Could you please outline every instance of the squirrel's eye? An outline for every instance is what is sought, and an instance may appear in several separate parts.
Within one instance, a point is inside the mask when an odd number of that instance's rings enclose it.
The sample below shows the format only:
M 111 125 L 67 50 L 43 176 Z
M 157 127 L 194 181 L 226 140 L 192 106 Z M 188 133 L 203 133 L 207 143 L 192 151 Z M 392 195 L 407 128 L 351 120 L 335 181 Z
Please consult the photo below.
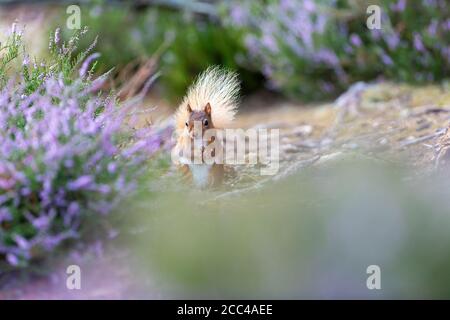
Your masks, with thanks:
M 187 122 L 185 124 L 187 128 L 189 125 L 189 123 Z
M 204 125 L 207 126 L 208 126 L 208 121 L 206 118 L 204 121 Z

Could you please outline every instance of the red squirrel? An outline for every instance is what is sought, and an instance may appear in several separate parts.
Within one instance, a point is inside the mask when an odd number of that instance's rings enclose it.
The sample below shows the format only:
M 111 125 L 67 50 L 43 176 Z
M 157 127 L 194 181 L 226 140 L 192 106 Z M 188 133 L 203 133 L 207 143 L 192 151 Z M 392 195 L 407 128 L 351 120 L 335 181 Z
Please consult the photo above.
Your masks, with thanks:
M 213 133 L 211 139 L 204 135 L 210 130 L 217 132 L 228 127 L 233 120 L 238 108 L 238 99 L 240 84 L 236 73 L 216 67 L 210 67 L 199 75 L 197 79 L 190 87 L 175 115 L 177 141 L 173 151 L 177 156 L 175 162 L 185 177 L 196 186 L 201 188 L 210 187 L 217 187 L 222 184 L 224 176 L 224 167 L 222 159 L 217 157 L 213 163 L 206 161 L 207 156 L 214 158 L 217 154 L 218 147 L 222 147 L 222 139 Z M 215 148 L 208 148 L 213 143 Z

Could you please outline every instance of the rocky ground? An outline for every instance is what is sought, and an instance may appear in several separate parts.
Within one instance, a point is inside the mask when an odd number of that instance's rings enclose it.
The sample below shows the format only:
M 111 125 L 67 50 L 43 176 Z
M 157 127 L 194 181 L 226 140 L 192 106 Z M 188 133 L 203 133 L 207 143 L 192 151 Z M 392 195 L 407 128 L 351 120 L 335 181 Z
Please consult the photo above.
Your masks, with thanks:
M 238 119 L 236 126 L 246 128 L 280 128 L 280 169 L 277 176 L 266 178 L 263 182 L 282 177 L 304 166 L 323 163 L 332 158 L 357 154 L 365 157 L 404 163 L 405 166 L 418 167 L 423 172 L 432 169 L 445 154 L 447 142 L 445 138 L 446 130 L 450 123 L 450 88 L 442 86 L 415 87 L 386 83 L 373 85 L 357 83 L 333 103 L 310 106 L 299 106 L 293 103 L 276 101 L 268 106 L 261 107 L 262 103 L 257 99 L 248 101 L 249 106 Z M 236 181 L 231 181 L 232 185 L 240 187 L 247 186 L 251 188 L 256 180 L 265 179 L 254 173 L 255 168 L 242 167 Z
M 450 137 L 446 132 L 450 118 L 450 89 L 449 85 L 417 87 L 389 83 L 373 84 L 357 83 L 333 103 L 314 105 L 300 105 L 287 101 L 283 101 L 261 94 L 245 100 L 243 108 L 236 122 L 236 128 L 253 128 L 280 129 L 280 170 L 276 176 L 260 176 L 258 166 L 243 166 L 227 181 L 228 187 L 225 191 L 217 193 L 217 197 L 226 197 L 233 194 L 241 194 L 287 176 L 305 167 L 313 165 L 323 165 L 332 159 L 348 156 L 356 155 L 384 161 L 396 162 L 415 169 L 416 174 L 425 174 L 439 165 L 445 163 Z M 84 253 L 76 259 L 83 264 L 84 277 L 88 279 L 88 285 L 79 291 L 69 291 L 65 289 L 65 266 L 73 260 L 72 256 L 56 263 L 52 277 L 17 278 L 0 284 L 0 299 L 72 299 L 85 298 L 97 299 L 110 298 L 115 299 L 139 297 L 159 298 L 158 293 L 140 292 L 137 285 L 130 280 L 131 270 L 128 265 L 130 257 L 126 250 L 102 250 L 100 254 L 95 250 Z M 147 287 L 152 287 L 150 278 Z

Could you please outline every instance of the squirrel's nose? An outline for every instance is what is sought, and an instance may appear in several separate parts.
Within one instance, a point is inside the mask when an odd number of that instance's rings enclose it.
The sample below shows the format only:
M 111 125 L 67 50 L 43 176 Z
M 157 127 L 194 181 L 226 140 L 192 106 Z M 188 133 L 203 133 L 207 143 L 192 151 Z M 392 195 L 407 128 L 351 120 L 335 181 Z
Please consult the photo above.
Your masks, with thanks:
M 198 138 L 202 137 L 201 133 L 197 132 L 193 132 L 193 136 L 194 138 Z

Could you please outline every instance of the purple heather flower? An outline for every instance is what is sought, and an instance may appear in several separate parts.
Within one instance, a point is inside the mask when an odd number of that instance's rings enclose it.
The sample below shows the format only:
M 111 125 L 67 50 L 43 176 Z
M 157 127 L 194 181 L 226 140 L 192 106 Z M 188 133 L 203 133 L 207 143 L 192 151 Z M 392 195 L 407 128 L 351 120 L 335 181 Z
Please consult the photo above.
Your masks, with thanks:
M 16 182 L 14 179 L 9 177 L 9 178 L 0 177 L 0 190 L 10 190 L 15 186 Z
M 72 201 L 68 207 L 67 212 L 67 213 L 69 216 L 73 216 L 79 213 L 80 209 L 80 204 L 79 206 L 78 202 Z
M 263 75 L 267 77 L 267 78 L 271 78 L 273 74 L 273 70 L 271 66 L 268 64 L 264 64 L 262 69 Z
M 18 245 L 21 249 L 28 250 L 30 248 L 30 244 L 29 243 L 26 239 L 19 235 L 15 235 L 14 238 L 14 240 Z
M 60 28 L 57 28 L 55 31 L 54 38 L 54 42 L 57 46 L 59 44 L 61 40 L 61 36 L 60 32 L 61 32 Z
M 339 65 L 339 60 L 335 53 L 332 51 L 328 49 L 320 49 L 314 56 L 317 62 L 322 62 L 330 66 L 331 66 L 335 67 Z
M 79 75 L 81 78 L 85 77 L 88 71 L 89 65 L 90 67 L 91 62 L 100 57 L 100 54 L 98 53 L 94 53 L 87 57 L 86 59 L 83 63 L 79 71 Z
M 297 2 L 293 0 L 281 0 L 280 3 L 280 8 L 285 11 L 289 11 L 295 9 L 296 5 L 297 7 Z
M 26 53 L 24 56 L 23 62 L 23 66 L 28 66 L 30 62 L 29 57 L 28 53 L 27 55 Z
M 354 48 L 353 47 L 349 45 L 345 45 L 344 50 L 347 54 L 352 54 L 354 52 Z
M 116 172 L 117 168 L 117 164 L 114 162 L 110 162 L 107 167 L 108 172 L 111 173 L 111 174 Z
M 5 207 L 0 207 L 0 224 L 4 221 L 8 221 L 12 219 L 12 216 L 9 209 Z
M 335 89 L 333 84 L 328 82 L 322 82 L 320 85 L 321 89 L 326 93 L 330 93 L 334 91 Z
M 428 7 L 436 7 L 437 5 L 437 1 L 435 0 L 422 0 L 423 4 Z
M 380 40 L 382 37 L 382 32 L 378 29 L 372 29 L 371 31 L 370 29 L 370 34 L 373 39 L 376 40 Z
M 393 65 L 393 61 L 392 61 L 391 57 L 390 57 L 384 52 L 382 52 L 381 55 L 382 62 L 386 65 L 391 66 L 389 65 Z
M 19 260 L 17 256 L 13 254 L 9 253 L 6 256 L 6 258 L 9 264 L 13 266 L 17 266 L 19 264 Z
M 350 37 L 350 41 L 352 45 L 356 47 L 360 47 L 362 44 L 361 38 L 356 34 L 352 34 Z
M 398 12 L 403 12 L 405 10 L 406 6 L 406 0 L 398 0 L 396 4 L 393 4 L 391 8 L 392 8 L 393 11 Z
M 414 46 L 416 50 L 420 52 L 424 52 L 425 51 L 425 47 L 422 41 L 422 38 L 420 34 L 416 33 L 414 35 Z
M 92 17 L 96 17 L 100 16 L 103 12 L 103 10 L 102 6 L 98 5 L 97 5 L 91 9 L 90 14 Z
M 94 93 L 98 91 L 102 88 L 105 83 L 107 79 L 103 77 L 98 77 L 100 78 L 95 79 L 91 84 L 87 91 L 89 93 Z
M 237 26 L 243 26 L 245 23 L 248 17 L 247 16 L 247 10 L 244 8 L 243 8 L 241 4 L 237 4 L 233 6 L 232 5 L 230 12 L 230 17 L 233 24 Z
M 306 11 L 310 12 L 314 12 L 316 8 L 316 7 L 315 3 L 311 0 L 305 0 L 303 3 L 303 7 Z
M 435 37 L 437 33 L 438 26 L 438 22 L 437 20 L 433 20 L 429 25 L 427 29 L 429 35 L 433 37 Z
M 442 24 L 442 27 L 444 31 L 450 31 L 450 19 L 445 20 Z
M 245 44 L 248 49 L 250 54 L 253 55 L 259 54 L 260 44 L 256 36 L 252 35 L 247 35 L 244 40 Z
M 33 226 L 39 230 L 46 230 L 48 227 L 50 223 L 50 219 L 49 217 L 44 215 L 44 216 L 39 217 L 32 220 L 32 222 Z
M 400 42 L 400 38 L 398 33 L 396 32 L 392 32 L 388 34 L 384 37 L 384 38 L 390 50 L 393 50 L 397 48 Z
M 106 184 L 102 184 L 97 187 L 97 191 L 103 194 L 107 194 L 111 192 L 111 188 L 110 186 Z
M 450 63 L 450 47 L 448 46 L 446 46 L 441 49 L 441 53 L 444 58 L 445 60 L 446 58 L 447 63 Z
M 268 34 L 265 34 L 262 39 L 261 41 L 263 46 L 270 51 L 270 52 L 275 53 L 278 51 L 278 46 L 275 39 L 272 35 Z
M 83 175 L 85 176 L 82 176 L 73 181 L 70 181 L 67 185 L 68 190 L 77 190 L 85 188 L 89 186 L 93 183 L 93 179 L 92 176 L 87 175 Z

